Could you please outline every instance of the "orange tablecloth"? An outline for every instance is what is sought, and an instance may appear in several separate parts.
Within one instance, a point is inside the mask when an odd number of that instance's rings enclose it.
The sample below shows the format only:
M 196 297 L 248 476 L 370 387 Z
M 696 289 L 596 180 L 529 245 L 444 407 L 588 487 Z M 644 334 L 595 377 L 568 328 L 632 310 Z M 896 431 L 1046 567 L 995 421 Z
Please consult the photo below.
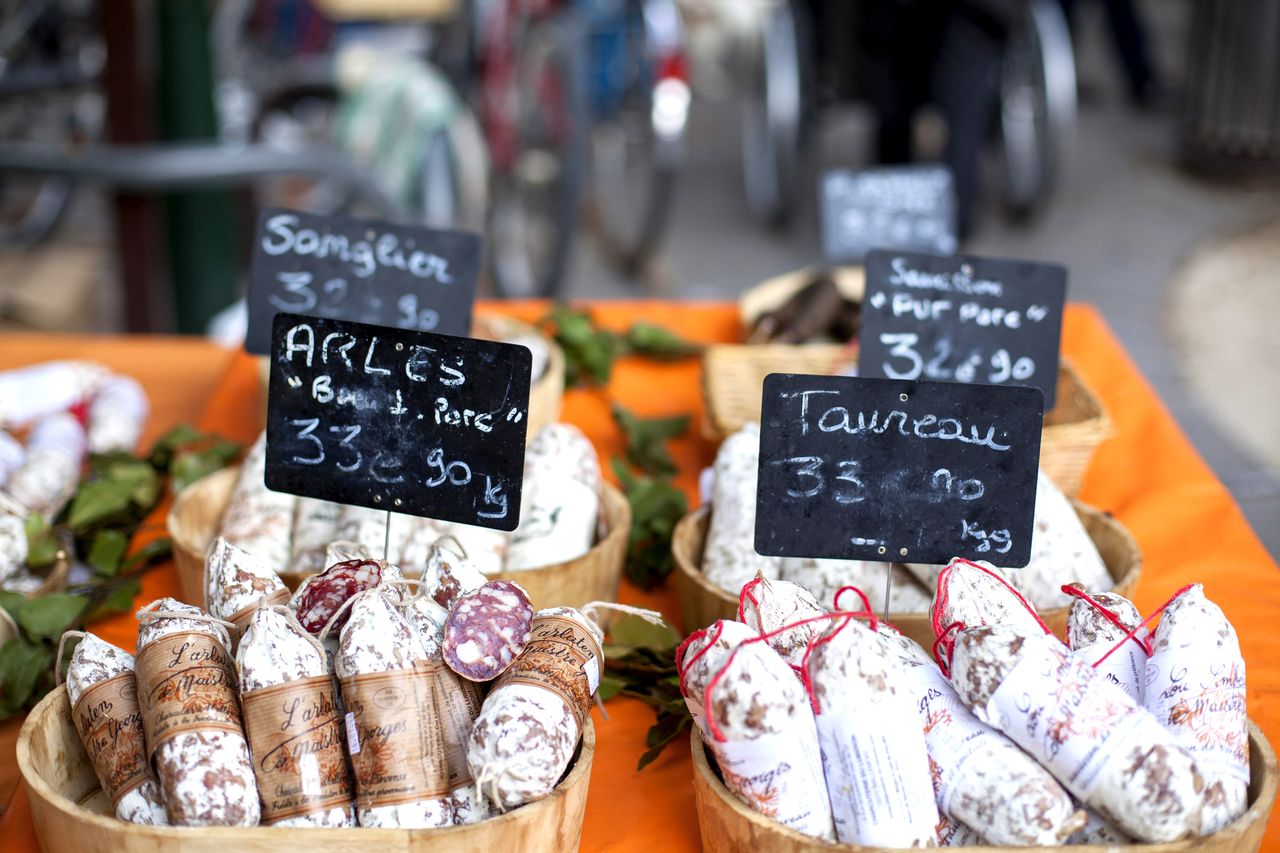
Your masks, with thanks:
M 1223 486 L 1214 478 L 1092 308 L 1071 305 L 1064 329 L 1063 350 L 1108 407 L 1119 433 L 1097 452 L 1081 497 L 1114 514 L 1132 531 L 1142 547 L 1146 563 L 1136 601 L 1146 613 L 1186 582 L 1201 581 L 1238 628 L 1247 662 L 1249 711 L 1272 742 L 1280 738 L 1280 635 L 1273 627 L 1280 614 L 1280 573 Z M 634 769 L 653 713 L 635 700 L 610 701 L 608 721 L 595 712 L 599 746 L 593 770 L 581 849 L 588 851 L 694 851 L 700 846 L 692 792 L 687 741 L 670 747 L 658 761 L 640 773 Z M 631 359 L 618 364 L 607 393 L 575 390 L 566 396 L 564 417 L 590 434 L 603 458 L 619 454 L 623 444 L 609 416 L 609 396 L 645 416 L 702 411 L 697 363 L 656 365 Z M 209 367 L 227 357 L 204 344 L 115 339 L 84 345 L 36 338 L 29 359 L 9 341 L 0 342 L 0 368 L 39 359 L 53 352 L 84 354 L 115 365 L 132 364 L 155 400 L 157 420 L 174 415 L 174 399 L 192 400 Z M 623 328 L 639 317 L 658 321 L 693 339 L 711 342 L 738 339 L 735 311 L 731 306 L 633 302 L 598 305 L 597 317 L 608 325 Z M 262 426 L 260 393 L 254 364 L 243 356 L 232 363 L 206 405 L 200 425 L 249 441 Z M 0 851 L 28 851 L 37 848 L 23 791 L 19 790 L 0 823 Z M 673 444 L 683 486 L 693 498 L 697 472 L 713 459 L 714 446 L 694 434 Z M 656 607 L 678 621 L 678 608 L 671 588 L 648 594 L 624 584 L 622 601 Z M 139 603 L 177 591 L 175 572 L 166 567 L 147 576 Z M 132 649 L 136 622 L 128 615 L 94 626 L 107 639 Z M 528 319 L 540 314 L 541 305 L 516 305 L 502 309 Z M 1280 847 L 1280 820 L 1272 819 L 1266 848 Z

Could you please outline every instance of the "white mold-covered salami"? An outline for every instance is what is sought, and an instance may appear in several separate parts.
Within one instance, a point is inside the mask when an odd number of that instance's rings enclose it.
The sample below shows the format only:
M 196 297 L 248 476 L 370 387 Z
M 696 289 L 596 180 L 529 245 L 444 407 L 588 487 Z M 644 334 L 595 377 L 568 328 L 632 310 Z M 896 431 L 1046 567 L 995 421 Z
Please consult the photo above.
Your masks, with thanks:
M 1033 606 L 1005 580 L 1001 571 L 985 562 L 973 562 L 958 558 L 952 561 L 939 575 L 937 587 L 931 607 L 931 623 L 936 636 L 942 637 L 943 648 L 949 648 L 954 638 L 946 633 L 952 626 L 973 627 L 992 624 L 1001 624 L 1044 633 L 1049 631 L 1039 619 Z
M 506 563 L 509 544 L 509 535 L 501 531 L 457 523 L 445 523 L 442 527 L 441 537 L 450 537 L 460 545 L 472 565 L 485 575 L 490 576 L 502 572 Z
M 295 506 L 291 538 L 291 558 L 288 571 L 297 575 L 312 575 L 324 570 L 330 563 L 326 563 L 326 547 L 337 538 L 336 533 L 338 521 L 342 508 L 341 504 L 308 497 L 299 497 Z
M 291 557 L 290 536 L 297 499 L 294 495 L 272 491 L 265 486 L 265 432 L 249 450 L 242 464 L 238 480 L 222 520 L 220 535 L 239 547 L 257 556 L 277 571 L 285 571 L 289 565 Z
M 506 811 L 550 794 L 571 763 L 598 685 L 603 664 L 603 634 L 595 623 L 574 608 L 556 607 L 537 611 L 532 626 L 532 638 L 516 661 L 497 682 L 486 697 L 468 741 L 467 759 L 471 774 L 482 794 L 500 811 Z
M 759 424 L 750 423 L 724 441 L 716 455 L 711 514 L 703 560 L 703 571 L 708 581 L 736 594 L 743 585 L 758 575 L 772 579 L 781 578 L 782 558 L 758 555 L 754 549 L 757 475 L 759 448 Z
M 709 626 L 690 635 L 678 651 L 677 663 L 680 673 L 680 687 L 693 721 L 699 728 L 706 742 L 711 736 L 706 726 L 705 691 L 711 679 L 721 668 L 734 648 L 746 641 L 758 636 L 758 632 L 741 622 L 730 620 L 718 620 Z
M 416 525 L 416 518 L 399 513 L 393 513 L 361 506 L 342 505 L 334 539 L 358 543 L 371 553 L 381 557 L 385 554 L 389 557 L 401 554 Z
M 478 589 L 458 597 L 450 609 L 444 628 L 442 647 L 443 658 L 448 667 L 463 677 L 476 682 L 490 681 L 507 670 L 529 642 L 534 611 L 524 588 L 512 581 L 489 581 Z
M 736 646 L 708 682 L 704 698 L 710 736 L 706 743 L 713 753 L 727 787 L 749 807 L 801 833 L 829 841 L 836 839 L 823 771 L 824 767 L 813 711 L 806 692 L 790 667 L 765 643 L 757 639 Z
M 113 803 L 116 816 L 122 820 L 136 824 L 165 825 L 167 821 L 160 791 L 148 761 L 137 695 L 133 656 L 91 634 L 86 634 L 75 649 L 67 668 L 67 694 L 72 710 L 72 718 L 104 792 Z
M 963 705 L 950 683 L 924 649 L 883 622 L 876 629 L 904 674 L 924 734 L 938 807 L 944 816 L 967 827 L 974 827 L 984 843 L 1005 846 L 1058 846 L 1084 825 L 1085 817 L 1055 778 L 1000 732 L 982 723 Z
M 260 806 L 252 763 L 242 728 L 230 639 L 224 627 L 212 621 L 198 608 L 165 597 L 139 612 L 137 683 L 149 748 L 170 824 L 178 826 L 256 826 L 260 820 Z
M 4 486 L 15 471 L 20 468 L 26 456 L 26 448 L 8 432 L 0 430 L 0 487 Z
M 255 610 L 238 646 L 236 660 L 240 681 L 246 733 L 253 756 L 264 825 L 287 827 L 339 827 L 356 825 L 352 787 L 342 743 L 343 731 L 340 706 L 324 652 L 283 606 L 269 606 Z
M 411 519 L 407 533 L 398 555 L 392 555 L 392 561 L 398 565 L 406 577 L 419 578 L 423 576 L 434 546 L 443 534 L 443 523 L 435 519 L 407 517 Z
M 26 563 L 29 545 L 25 529 L 24 518 L 15 514 L 0 512 L 0 586 L 22 570 Z
M 989 625 L 960 631 L 954 647 L 950 673 L 958 695 L 980 720 L 1000 730 L 1052 773 L 1067 790 L 1138 840 L 1157 842 L 1172 841 L 1198 835 L 1202 822 L 1204 782 L 1190 753 L 1146 710 L 1084 662 L 1070 657 L 1067 648 L 1049 634 L 1003 625 Z
M 1165 610 L 1153 636 L 1153 652 L 1147 663 L 1144 698 L 1145 707 L 1168 729 L 1178 736 L 1195 758 L 1206 782 L 1204 835 L 1224 827 L 1245 811 L 1250 773 L 1246 707 L 1245 665 L 1235 630 L 1218 606 L 1207 599 L 1199 583 L 1177 596 Z
M 30 511 L 51 518 L 57 515 L 71 498 L 78 484 L 86 450 L 86 436 L 80 421 L 68 413 L 46 416 L 34 424 L 28 437 L 26 456 L 21 466 L 12 474 L 6 485 L 7 493 Z
M 336 540 L 326 544 L 325 551 L 324 568 L 331 567 L 337 563 L 353 560 L 374 560 L 374 553 L 359 543 L 343 540 Z
M 511 534 L 504 569 L 514 571 L 556 565 L 578 557 L 590 550 L 595 537 L 599 513 L 601 478 L 598 459 L 594 447 L 581 431 L 569 424 L 553 423 L 543 428 L 527 448 L 519 527 Z
M 121 375 L 114 375 L 104 380 L 98 387 L 88 407 L 88 445 L 90 452 L 99 454 L 119 451 L 132 452 L 137 446 L 144 428 L 149 410 L 148 398 L 141 385 L 133 378 Z
M 289 591 L 274 570 L 265 561 L 229 542 L 224 537 L 217 537 L 207 549 L 205 563 L 205 594 L 206 608 L 211 615 L 233 623 L 240 632 L 247 627 L 256 607 L 286 603 L 289 598 Z
M 444 608 L 449 608 L 460 596 L 482 587 L 488 580 L 484 573 L 469 559 L 460 543 L 450 535 L 438 539 L 431 548 L 422 575 L 423 591 Z
M 85 361 L 59 360 L 0 372 L 0 426 L 7 428 L 22 427 L 42 418 L 64 412 L 88 399 L 101 381 L 109 375 L 109 371 L 101 365 Z
M 550 350 L 547 342 L 542 336 L 531 333 L 520 334 L 505 336 L 500 339 L 506 342 L 526 347 L 531 352 L 531 382 L 536 383 L 546 370 L 550 357 Z
M 1144 627 L 1119 648 L 1115 647 L 1143 620 L 1137 609 L 1127 598 L 1111 592 L 1100 592 L 1086 598 L 1077 598 L 1071 608 L 1068 620 L 1068 643 L 1073 655 L 1093 666 L 1105 677 L 1122 688 L 1137 702 L 1142 703 L 1144 672 L 1148 655 L 1147 639 L 1148 633 Z
M 867 593 L 878 607 L 883 600 L 886 581 L 890 584 L 889 607 L 892 612 L 925 612 L 929 610 L 931 595 L 909 572 L 894 571 L 892 564 L 885 562 L 812 558 L 783 558 L 781 577 L 808 589 L 819 601 L 832 601 L 837 591 L 842 587 L 855 586 Z
M 945 814 L 941 814 L 937 830 L 937 846 L 945 848 L 960 848 L 979 845 L 983 843 L 982 837 L 974 830 L 962 823 L 951 820 Z
M 771 580 L 763 578 L 745 584 L 740 597 L 739 620 L 761 635 L 770 634 L 791 624 L 796 626 L 770 637 L 767 642 L 793 669 L 800 666 L 806 649 L 812 639 L 821 634 L 827 625 L 821 622 L 796 623 L 822 616 L 827 612 L 803 586 L 783 580 Z
M 1090 590 L 1108 591 L 1114 582 L 1092 540 L 1068 498 L 1042 470 L 1038 475 L 1031 558 L 1026 568 L 1006 570 L 1007 577 L 1039 608 L 1045 609 L 1069 606 L 1072 599 L 1060 590 L 1063 584 L 1078 583 Z
M 1067 843 L 1071 845 L 1102 844 L 1123 845 L 1132 844 L 1133 840 L 1126 834 L 1109 821 L 1091 809 L 1085 808 L 1087 821 L 1084 827 L 1069 838 Z
M 939 819 L 923 727 L 915 723 L 914 699 L 904 674 L 885 643 L 869 627 L 854 619 L 836 621 L 811 647 L 805 670 L 813 693 L 822 762 L 837 838 L 841 843 L 890 847 L 925 847 L 933 844 Z
M 428 754 L 421 745 L 439 742 L 438 722 L 427 710 L 435 710 L 432 698 L 432 676 L 440 668 L 433 668 L 416 630 L 401 614 L 382 590 L 369 590 L 357 596 L 350 605 L 349 618 L 342 629 L 335 667 L 347 709 L 348 744 L 356 784 L 358 821 L 362 827 L 417 828 L 451 825 L 454 820 L 454 807 L 442 754 Z M 389 686 L 410 699 L 390 709 L 372 698 Z

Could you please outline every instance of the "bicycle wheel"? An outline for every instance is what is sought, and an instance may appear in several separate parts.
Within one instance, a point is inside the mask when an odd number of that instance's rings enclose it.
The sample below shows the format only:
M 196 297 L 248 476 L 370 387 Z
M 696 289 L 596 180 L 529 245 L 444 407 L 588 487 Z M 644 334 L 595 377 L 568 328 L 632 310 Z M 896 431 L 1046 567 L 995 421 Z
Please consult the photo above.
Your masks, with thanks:
M 770 227 L 785 226 L 794 215 L 801 193 L 804 134 L 808 78 L 806 63 L 809 55 L 809 23 L 804 11 L 793 0 L 775 0 L 766 9 L 756 55 L 748 60 L 747 74 L 748 86 L 743 105 L 742 154 L 744 182 L 748 205 L 753 214 Z
M 676 175 L 683 158 L 683 136 L 690 95 L 683 73 L 678 11 L 670 0 L 641 0 L 627 3 L 622 19 L 595 26 L 591 39 L 592 120 L 588 180 L 592 222 L 608 256 L 629 275 L 639 272 L 657 249 L 670 217 Z M 667 36 L 660 40 L 651 36 L 651 25 Z M 661 27 L 646 20 L 646 16 L 662 21 Z
M 1015 219 L 1026 219 L 1038 212 L 1048 200 L 1065 159 L 1074 130 L 1076 107 L 1076 78 L 1070 33 L 1060 5 L 1052 0 L 1033 0 L 1025 23 L 1011 34 L 1002 69 L 999 133 L 1002 151 L 1002 200 L 1007 213 Z
M 490 121 L 492 169 L 488 230 L 490 273 L 498 294 L 509 299 L 556 295 L 562 290 L 568 265 L 585 158 L 586 110 L 583 94 L 581 48 L 573 20 L 565 13 L 551 18 L 527 21 L 517 29 L 515 66 L 507 93 L 486 93 L 486 101 L 512 110 L 508 136 L 496 141 Z

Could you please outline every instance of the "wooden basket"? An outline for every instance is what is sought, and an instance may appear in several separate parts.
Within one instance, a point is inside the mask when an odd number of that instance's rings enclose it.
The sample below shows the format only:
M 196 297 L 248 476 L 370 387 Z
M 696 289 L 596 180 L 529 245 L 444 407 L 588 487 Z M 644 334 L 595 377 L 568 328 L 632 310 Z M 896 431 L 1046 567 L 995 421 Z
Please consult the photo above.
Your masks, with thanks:
M 704 506 L 686 515 L 678 524 L 673 535 L 676 587 L 686 634 L 720 619 L 735 619 L 737 614 L 738 597 L 708 581 L 701 570 L 702 560 L 711 507 Z M 1113 591 L 1130 598 L 1140 577 L 1142 557 L 1136 541 L 1118 520 L 1075 499 L 1073 505 L 1085 528 L 1093 541 L 1114 581 Z M 935 639 L 928 612 L 890 612 L 888 621 L 927 650 L 931 648 Z M 1046 625 L 1059 637 L 1065 639 L 1069 606 L 1039 611 Z M 865 590 L 872 602 L 883 600 L 881 590 Z M 908 572 L 905 567 L 895 567 L 895 571 Z
M 759 420 L 763 379 L 771 372 L 829 374 L 850 363 L 856 363 L 856 348 L 833 344 L 806 344 L 802 345 L 717 345 L 706 348 L 703 357 L 703 388 L 706 413 L 703 430 L 709 439 L 719 440 L 740 429 L 746 423 Z M 1057 394 L 1054 408 L 1046 413 L 1042 432 L 1040 465 L 1068 497 L 1078 495 L 1087 468 L 1098 445 L 1112 433 L 1112 425 L 1101 404 L 1069 363 L 1064 360 L 1059 363 Z
M 532 325 L 501 315 L 474 316 L 472 335 L 477 338 L 490 340 L 525 335 L 534 335 L 542 338 L 548 349 L 548 359 L 544 373 L 531 385 L 526 436 L 526 443 L 531 442 L 543 427 L 560 419 L 565 381 L 565 364 L 563 351 L 551 338 Z M 263 411 L 266 411 L 270 369 L 268 357 L 262 356 L 257 359 L 262 392 Z
M 34 827 L 44 853 L 263 853 L 304 849 L 310 853 L 345 853 L 362 850 L 445 853 L 505 850 L 575 851 L 579 843 L 595 746 L 594 727 L 587 721 L 577 756 L 565 778 L 549 796 L 495 818 L 468 825 L 430 829 L 188 828 L 138 826 L 114 818 L 71 720 L 65 687 L 56 688 L 37 705 L 22 727 L 17 744 L 17 763 L 26 785 Z
M 724 785 L 714 761 L 695 726 L 691 738 L 695 799 L 704 853 L 729 853 L 733 851 L 769 851 L 773 853 L 816 853 L 820 851 L 860 851 L 864 853 L 908 853 L 889 849 L 828 843 L 806 836 L 752 810 L 736 798 Z M 1249 809 L 1235 822 L 1210 836 L 1172 843 L 1116 845 L 1082 845 L 1063 848 L 1081 853 L 1209 853 L 1252 853 L 1259 850 L 1276 795 L 1277 783 L 1277 766 L 1275 754 L 1257 726 L 1249 722 L 1251 777 L 1249 789 Z M 983 853 L 1043 853 L 1044 847 L 997 847 L 981 845 L 958 848 Z
M 603 488 L 602 508 L 607 531 L 586 554 L 561 564 L 501 574 L 494 576 L 514 580 L 525 587 L 535 608 L 564 605 L 578 608 L 591 600 L 615 600 L 625 560 L 632 513 L 626 498 L 614 487 L 606 483 Z M 201 479 L 184 490 L 175 501 L 167 520 L 183 600 L 198 606 L 204 605 L 204 557 L 209 544 L 215 537 L 239 476 L 239 466 L 222 469 Z M 280 576 L 291 589 L 297 588 L 304 576 L 286 573 Z

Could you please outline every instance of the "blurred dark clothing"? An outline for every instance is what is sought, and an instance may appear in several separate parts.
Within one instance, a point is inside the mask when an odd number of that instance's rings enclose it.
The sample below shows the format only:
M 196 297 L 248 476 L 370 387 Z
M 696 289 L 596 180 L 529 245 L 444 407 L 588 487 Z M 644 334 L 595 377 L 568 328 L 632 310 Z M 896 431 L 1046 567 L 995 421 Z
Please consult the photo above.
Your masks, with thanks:
M 1131 99 L 1135 104 L 1144 105 L 1158 97 L 1161 87 L 1154 72 L 1147 46 L 1146 29 L 1133 0 L 1099 0 L 1105 11 L 1115 50 L 1123 69 Z M 1074 35 L 1076 27 L 1075 14 L 1078 0 L 1059 0 Z

